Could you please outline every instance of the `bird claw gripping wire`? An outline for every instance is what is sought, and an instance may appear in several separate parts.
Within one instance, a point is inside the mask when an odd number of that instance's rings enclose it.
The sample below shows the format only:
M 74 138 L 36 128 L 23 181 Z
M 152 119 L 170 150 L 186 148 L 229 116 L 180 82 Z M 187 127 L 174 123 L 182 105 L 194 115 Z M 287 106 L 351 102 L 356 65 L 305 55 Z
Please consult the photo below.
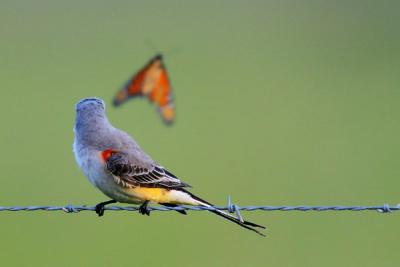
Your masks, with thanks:
M 235 213 L 237 217 L 238 220 L 243 223 L 244 221 L 244 220 L 240 212 L 240 211 L 239 207 L 235 204 L 232 204 L 231 202 L 231 198 L 232 197 L 228 196 L 228 200 L 227 207 L 228 212 L 233 213 Z

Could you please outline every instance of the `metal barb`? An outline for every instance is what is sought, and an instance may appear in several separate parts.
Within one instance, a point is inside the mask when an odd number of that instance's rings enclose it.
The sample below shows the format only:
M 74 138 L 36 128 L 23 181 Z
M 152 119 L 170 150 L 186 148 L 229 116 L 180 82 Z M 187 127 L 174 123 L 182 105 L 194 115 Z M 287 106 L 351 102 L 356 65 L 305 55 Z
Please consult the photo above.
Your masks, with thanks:
M 73 205 L 69 204 L 63 207 L 62 208 L 63 211 L 67 213 L 76 213 L 80 211 L 76 209 Z
M 240 212 L 240 208 L 235 204 L 232 204 L 231 202 L 231 198 L 228 194 L 228 201 L 227 206 L 228 212 L 233 213 L 235 213 L 237 217 L 238 220 L 243 223 L 244 221 L 244 220 Z
M 378 212 L 385 213 L 391 213 L 392 211 L 389 204 L 385 203 L 381 209 L 378 209 Z
M 234 211 L 231 201 L 231 199 L 230 195 L 228 195 L 227 202 L 227 209 L 229 213 L 233 213 Z

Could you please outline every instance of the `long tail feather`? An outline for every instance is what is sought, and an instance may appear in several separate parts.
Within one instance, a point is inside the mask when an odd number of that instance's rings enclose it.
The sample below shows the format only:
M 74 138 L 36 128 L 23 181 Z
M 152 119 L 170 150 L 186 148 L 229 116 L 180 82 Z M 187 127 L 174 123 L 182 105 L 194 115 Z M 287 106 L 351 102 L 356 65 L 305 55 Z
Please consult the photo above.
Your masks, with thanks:
M 252 228 L 254 227 L 263 228 L 261 229 L 266 229 L 266 227 L 247 221 L 242 221 L 240 220 L 236 217 L 226 212 L 219 210 L 211 210 L 209 211 L 224 218 L 232 222 L 237 224 L 242 227 L 257 233 L 258 234 L 265 237 L 265 234 L 262 233 L 256 229 Z M 188 191 L 184 189 L 180 189 L 180 191 L 182 191 L 186 193 L 197 202 L 197 204 L 205 207 L 209 207 L 213 206 L 213 205 L 206 201 L 196 196 Z
M 167 207 L 177 207 L 177 206 L 176 204 L 164 203 L 158 203 L 160 204 Z M 186 211 L 184 210 L 175 210 L 180 213 L 180 214 L 187 215 Z
M 255 229 L 249 226 L 258 227 L 264 229 L 266 228 L 263 226 L 258 225 L 248 221 L 241 221 L 237 218 L 233 216 L 232 215 L 219 210 L 213 210 L 209 212 L 211 212 L 220 216 L 226 219 L 239 225 L 240 226 L 252 231 L 253 231 L 260 235 L 265 237 L 265 234 L 262 233 L 256 229 Z

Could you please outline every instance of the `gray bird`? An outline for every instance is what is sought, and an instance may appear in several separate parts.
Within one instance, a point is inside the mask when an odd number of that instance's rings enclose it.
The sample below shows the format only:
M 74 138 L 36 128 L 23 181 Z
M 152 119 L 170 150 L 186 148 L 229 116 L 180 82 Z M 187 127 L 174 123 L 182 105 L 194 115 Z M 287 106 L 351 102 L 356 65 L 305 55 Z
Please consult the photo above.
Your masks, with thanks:
M 73 148 L 77 163 L 92 184 L 112 200 L 97 204 L 95 210 L 99 216 L 103 216 L 105 205 L 118 202 L 125 203 L 141 204 L 139 212 L 144 215 L 151 214 L 147 206 L 150 202 L 172 207 L 179 205 L 198 205 L 206 207 L 212 207 L 210 203 L 194 195 L 185 189 L 191 187 L 179 179 L 169 171 L 152 160 L 127 133 L 116 128 L 111 125 L 105 113 L 105 106 L 104 101 L 98 98 L 87 98 L 78 102 L 76 106 L 75 136 Z M 221 210 L 209 210 L 212 212 L 245 228 L 264 236 L 265 235 L 253 228 L 257 227 L 265 229 L 265 227 L 251 222 L 241 220 Z M 183 210 L 179 213 L 186 214 Z

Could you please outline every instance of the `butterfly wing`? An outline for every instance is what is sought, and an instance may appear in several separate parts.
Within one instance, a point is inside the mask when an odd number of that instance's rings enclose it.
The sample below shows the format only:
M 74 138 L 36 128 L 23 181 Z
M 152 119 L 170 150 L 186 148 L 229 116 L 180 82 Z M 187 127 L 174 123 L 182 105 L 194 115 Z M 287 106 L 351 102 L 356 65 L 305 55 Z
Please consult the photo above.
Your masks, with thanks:
M 171 85 L 169 81 L 168 75 L 165 67 L 161 61 L 160 63 L 160 70 L 157 75 L 157 79 L 155 79 L 155 85 L 152 91 L 148 96 L 150 101 L 156 105 L 163 119 L 166 124 L 171 124 L 175 117 L 175 110 L 173 102 L 172 91 Z
M 114 105 L 117 106 L 125 102 L 132 97 L 141 96 L 147 96 L 150 102 L 156 105 L 165 123 L 169 124 L 173 122 L 175 115 L 175 111 L 172 99 L 172 90 L 166 69 L 163 63 L 161 55 L 155 55 L 146 65 L 146 66 L 133 76 L 127 83 L 116 95 L 114 99 Z

